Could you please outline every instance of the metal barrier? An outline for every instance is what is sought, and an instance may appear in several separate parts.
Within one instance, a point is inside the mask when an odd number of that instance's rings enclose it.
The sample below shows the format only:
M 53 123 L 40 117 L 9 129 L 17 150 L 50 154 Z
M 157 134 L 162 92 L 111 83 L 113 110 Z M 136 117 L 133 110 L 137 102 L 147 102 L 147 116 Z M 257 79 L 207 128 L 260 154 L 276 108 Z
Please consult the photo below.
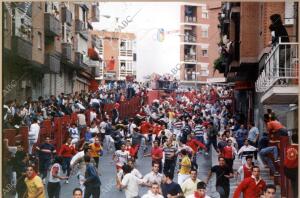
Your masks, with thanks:
M 71 116 L 67 115 L 60 117 L 56 117 L 52 120 L 45 120 L 41 123 L 40 127 L 40 131 L 38 139 L 37 144 L 41 144 L 46 137 L 50 137 L 57 151 L 69 136 L 68 131 L 68 127 L 73 123 L 77 124 L 78 118 L 76 113 L 72 113 Z M 25 150 L 28 150 L 28 137 L 29 127 L 23 126 L 18 129 L 3 129 L 3 138 L 8 139 L 9 145 L 14 146 L 17 141 L 21 142 Z M 141 98 L 138 96 L 136 96 L 131 99 L 132 100 L 121 102 L 119 111 L 121 120 L 127 117 L 131 117 L 135 115 L 139 110 L 141 106 L 140 102 Z M 110 116 L 112 111 L 114 107 L 114 104 L 105 104 L 104 109 Z M 86 115 L 86 120 L 88 125 L 90 124 L 90 120 L 89 110 L 87 110 Z M 83 133 L 81 136 L 85 134 Z

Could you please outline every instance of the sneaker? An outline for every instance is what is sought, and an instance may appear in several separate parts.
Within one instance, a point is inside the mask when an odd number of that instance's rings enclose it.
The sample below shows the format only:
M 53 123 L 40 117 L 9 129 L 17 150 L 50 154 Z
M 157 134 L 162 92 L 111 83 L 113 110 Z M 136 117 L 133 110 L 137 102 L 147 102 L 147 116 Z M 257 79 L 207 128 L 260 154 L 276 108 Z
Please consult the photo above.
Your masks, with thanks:
M 276 159 L 278 160 L 275 160 L 275 164 L 276 163 L 280 162 L 280 159 Z
M 205 156 L 208 156 L 208 152 L 205 152 Z
M 277 170 L 274 174 L 274 176 L 280 176 L 280 174 Z
M 67 184 L 69 184 L 69 181 L 67 180 L 64 182 Z

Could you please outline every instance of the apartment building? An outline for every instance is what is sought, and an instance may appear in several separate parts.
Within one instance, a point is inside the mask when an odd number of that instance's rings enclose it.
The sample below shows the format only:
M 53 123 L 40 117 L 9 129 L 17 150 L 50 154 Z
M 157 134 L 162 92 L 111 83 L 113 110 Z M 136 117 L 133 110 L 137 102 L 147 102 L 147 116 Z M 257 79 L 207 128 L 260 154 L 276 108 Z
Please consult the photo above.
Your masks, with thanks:
M 102 60 L 99 70 L 95 79 L 98 81 L 104 80 L 106 81 L 125 80 L 129 78 L 136 79 L 136 46 L 135 35 L 132 33 L 115 32 L 101 31 L 91 31 L 90 36 L 94 39 L 91 39 L 97 41 L 98 45 L 97 51 Z
M 14 3 L 5 3 L 3 7 L 3 33 L 4 49 L 3 53 L 4 87 L 9 86 L 14 81 L 14 88 L 9 90 L 5 96 L 5 100 L 17 98 L 21 100 L 31 97 L 35 99 L 40 96 L 47 97 L 51 95 L 57 95 L 62 92 L 71 93 L 82 90 L 88 90 L 90 80 L 94 79 L 95 73 L 95 63 L 91 64 L 88 54 L 89 30 L 93 29 L 91 22 L 99 21 L 99 10 L 98 3 L 34 2 L 26 3 Z
M 221 2 L 207 2 L 205 3 L 186 3 L 181 6 L 181 16 L 180 33 L 181 37 L 180 50 L 180 61 L 181 65 L 180 70 L 180 80 L 182 84 L 194 86 L 202 83 L 224 81 L 223 76 L 217 71 L 214 72 L 214 62 L 218 57 L 218 45 L 219 41 L 218 16 L 221 6 Z

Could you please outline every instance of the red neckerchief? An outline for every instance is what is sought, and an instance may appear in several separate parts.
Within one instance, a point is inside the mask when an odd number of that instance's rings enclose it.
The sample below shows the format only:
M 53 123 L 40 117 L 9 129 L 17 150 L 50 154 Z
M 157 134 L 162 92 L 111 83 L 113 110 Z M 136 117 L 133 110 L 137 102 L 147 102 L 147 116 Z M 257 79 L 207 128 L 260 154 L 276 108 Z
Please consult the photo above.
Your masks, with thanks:
M 95 142 L 95 147 L 98 147 L 99 149 L 100 145 L 101 144 L 96 143 Z
M 32 176 L 30 177 L 27 176 L 28 180 L 31 180 L 37 175 L 35 171 L 34 171 Z
M 199 194 L 199 192 L 195 191 L 194 196 L 196 198 L 205 198 Z

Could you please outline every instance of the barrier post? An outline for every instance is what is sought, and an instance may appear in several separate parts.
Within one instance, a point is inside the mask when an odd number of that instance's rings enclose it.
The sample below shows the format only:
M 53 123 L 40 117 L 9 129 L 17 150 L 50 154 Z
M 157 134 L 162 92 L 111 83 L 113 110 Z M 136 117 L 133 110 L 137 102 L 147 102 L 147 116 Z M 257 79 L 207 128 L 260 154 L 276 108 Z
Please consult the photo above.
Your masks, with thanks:
M 281 136 L 280 139 L 280 167 L 281 183 L 281 197 L 286 197 L 287 195 L 287 181 L 286 177 L 284 173 L 284 166 L 285 152 L 286 148 L 289 143 L 289 139 L 288 136 Z

